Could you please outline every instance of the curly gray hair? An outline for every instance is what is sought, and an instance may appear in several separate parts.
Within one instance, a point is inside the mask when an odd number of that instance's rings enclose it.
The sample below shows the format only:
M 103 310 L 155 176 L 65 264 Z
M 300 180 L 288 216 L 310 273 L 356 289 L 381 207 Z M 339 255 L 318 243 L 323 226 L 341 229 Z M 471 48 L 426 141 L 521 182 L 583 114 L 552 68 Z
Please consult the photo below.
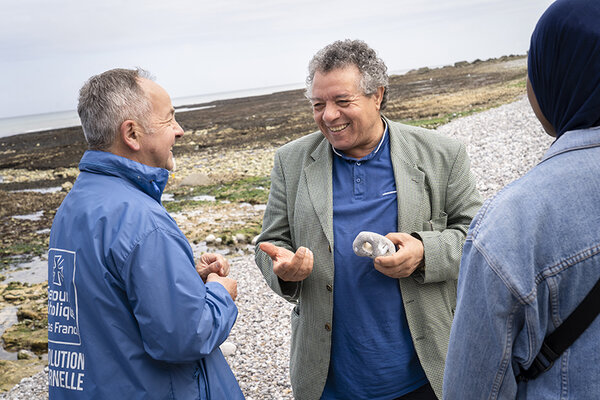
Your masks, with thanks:
M 128 119 L 134 120 L 141 124 L 145 130 L 148 125 L 148 121 L 151 111 L 151 104 L 144 90 L 139 84 L 139 78 L 154 79 L 147 71 L 138 68 L 133 70 L 120 68 L 110 70 L 94 76 L 87 81 L 80 90 L 77 110 L 81 121 L 85 137 L 89 148 L 95 150 L 107 150 L 115 141 L 121 124 Z
M 324 73 L 339 68 L 343 68 L 354 64 L 358 69 L 362 77 L 359 85 L 365 95 L 371 95 L 376 93 L 378 87 L 384 87 L 384 93 L 381 105 L 381 110 L 384 110 L 387 104 L 389 79 L 387 73 L 387 67 L 381 58 L 378 58 L 376 52 L 363 41 L 347 39 L 333 42 L 317 52 L 311 60 L 308 67 L 309 73 L 306 79 L 306 96 L 310 99 L 312 96 L 312 87 L 315 73 L 318 71 Z

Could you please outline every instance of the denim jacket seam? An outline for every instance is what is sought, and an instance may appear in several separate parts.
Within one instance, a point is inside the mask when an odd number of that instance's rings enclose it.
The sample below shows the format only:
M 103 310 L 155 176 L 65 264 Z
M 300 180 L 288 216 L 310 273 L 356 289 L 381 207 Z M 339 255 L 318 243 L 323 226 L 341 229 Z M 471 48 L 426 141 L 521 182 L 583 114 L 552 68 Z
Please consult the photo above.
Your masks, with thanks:
M 531 296 L 524 297 L 517 292 L 504 275 L 500 273 L 500 268 L 496 266 L 485 250 L 479 246 L 477 242 L 473 240 L 473 245 L 484 258 L 487 265 L 490 269 L 503 283 L 506 289 L 514 296 L 517 301 L 512 308 L 507 320 L 507 328 L 505 334 L 505 341 L 500 366 L 496 372 L 489 399 L 494 400 L 498 399 L 502 385 L 507 373 L 508 367 L 510 365 L 512 357 L 512 350 L 513 341 L 512 334 L 514 326 L 514 319 L 515 313 L 523 306 L 531 305 Z M 530 332 L 529 335 L 529 351 L 528 358 L 532 358 L 532 345 L 533 341 Z M 532 331 L 529 326 L 529 320 L 525 317 L 525 321 L 528 327 L 528 332 Z
M 561 258 L 561 260 L 541 270 L 535 277 L 534 281 L 535 285 L 530 292 L 523 296 L 511 290 L 518 298 L 522 298 L 524 300 L 524 304 L 530 304 L 537 295 L 537 287 L 545 281 L 563 272 L 569 268 L 575 265 L 599 254 L 600 254 L 600 243 L 580 251 L 573 255 L 565 258 Z M 511 287 L 507 281 L 503 279 L 499 269 L 493 266 L 483 250 L 476 246 L 488 262 L 490 266 L 505 283 L 510 290 Z
M 513 345 L 512 334 L 514 322 L 514 315 L 520 306 L 519 302 L 513 306 L 507 320 L 507 328 L 505 336 L 505 342 L 501 362 L 492 385 L 492 390 L 490 394 L 490 400 L 494 400 L 498 399 L 501 387 L 506 375 L 508 367 L 511 362 L 512 354 L 511 350 Z
M 479 244 L 476 240 L 473 240 L 473 245 L 484 258 L 488 266 L 494 273 L 501 280 L 508 291 L 523 305 L 527 305 L 531 304 L 534 298 L 536 291 L 535 286 L 532 292 L 524 296 L 520 293 L 516 289 L 511 283 L 507 276 L 502 273 L 502 268 L 498 267 L 491 257 Z

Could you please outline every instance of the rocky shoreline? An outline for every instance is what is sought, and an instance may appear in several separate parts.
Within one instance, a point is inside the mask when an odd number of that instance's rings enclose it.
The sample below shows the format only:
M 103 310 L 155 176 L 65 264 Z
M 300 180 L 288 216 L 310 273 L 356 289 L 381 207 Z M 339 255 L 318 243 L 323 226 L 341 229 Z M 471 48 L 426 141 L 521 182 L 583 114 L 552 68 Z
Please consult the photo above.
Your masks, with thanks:
M 229 341 L 237 349 L 227 357 L 248 398 L 259 399 L 291 398 L 287 373 L 287 353 L 289 346 L 289 306 L 270 291 L 253 264 L 250 240 L 259 230 L 269 185 L 268 178 L 275 149 L 284 143 L 315 130 L 309 105 L 300 90 L 248 98 L 217 101 L 197 106 L 215 106 L 176 115 L 187 133 L 174 149 L 179 168 L 169 182 L 164 203 L 194 246 L 196 255 L 210 248 L 228 254 L 232 261 L 232 276 L 240 282 L 240 315 Z M 467 143 L 481 192 L 487 197 L 534 165 L 547 145 L 521 99 L 525 91 L 526 64 L 524 56 L 469 63 L 435 69 L 423 69 L 391 78 L 390 100 L 386 114 L 390 118 L 433 128 L 457 119 L 438 129 Z M 0 275 L 9 275 L 8 268 L 33 256 L 44 257 L 50 225 L 55 212 L 77 175 L 77 163 L 85 148 L 79 127 L 0 138 L 0 199 L 4 207 L 0 212 Z M 4 332 L 4 342 L 18 331 L 23 333 L 12 348 L 37 351 L 42 358 L 13 361 L 0 361 L 3 371 L 16 366 L 35 364 L 40 372 L 44 367 L 43 350 L 26 340 L 36 335 L 44 336 L 45 304 L 45 286 L 12 283 L 7 285 L 0 281 L 0 311 L 15 306 L 20 314 L 19 322 Z M 0 391 L 8 389 L 22 378 L 31 376 L 33 371 L 26 370 L 0 375 Z M 36 297 L 17 304 L 8 292 L 16 290 L 33 290 Z M 493 112 L 496 120 L 511 121 L 500 128 L 490 122 L 467 122 Z M 512 103 L 480 114 L 476 112 L 506 103 Z M 7 398 L 37 398 L 11 394 Z M 269 376 L 268 383 L 256 377 Z M 513 124 L 520 130 L 515 135 Z M 14 216 L 34 216 L 29 219 Z

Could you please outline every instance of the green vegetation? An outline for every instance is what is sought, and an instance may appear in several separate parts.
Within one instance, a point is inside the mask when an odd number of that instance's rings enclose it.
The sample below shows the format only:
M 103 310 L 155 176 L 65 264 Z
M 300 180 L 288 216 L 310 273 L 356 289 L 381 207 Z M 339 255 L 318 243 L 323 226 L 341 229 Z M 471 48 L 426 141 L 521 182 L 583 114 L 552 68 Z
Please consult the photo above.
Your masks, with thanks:
M 264 204 L 267 202 L 270 184 L 270 179 L 266 177 L 248 177 L 226 184 L 215 185 L 204 188 L 208 190 L 206 194 L 214 196 L 218 200 L 227 200 L 233 202 L 246 202 L 252 204 Z
M 521 80 L 516 80 L 509 82 L 506 86 L 510 88 L 515 88 L 526 89 L 526 79 L 519 79 Z
M 173 213 L 179 212 L 187 209 L 191 209 L 199 206 L 208 202 L 204 201 L 184 200 L 179 200 L 175 201 L 164 202 L 163 204 L 165 208 L 168 212 Z
M 0 249 L 0 270 L 16 263 L 21 263 L 30 261 L 33 257 L 42 255 L 46 253 L 48 249 L 48 237 L 38 237 L 33 237 L 33 240 L 29 242 L 19 242 L 10 244 Z
M 2 337 L 5 349 L 12 351 L 17 351 L 21 349 L 29 349 L 37 354 L 41 354 L 47 351 L 48 345 L 48 323 L 47 319 L 39 320 L 31 320 L 27 319 L 17 323 L 6 330 Z
M 174 194 L 174 201 L 164 203 L 166 209 L 170 212 L 177 212 L 186 209 L 192 208 L 206 203 L 206 201 L 191 199 L 201 195 L 212 196 L 219 201 L 229 201 L 233 203 L 240 203 L 244 202 L 252 204 L 264 204 L 267 202 L 270 184 L 270 179 L 267 177 L 247 177 L 231 182 L 212 185 L 189 188 L 179 188 L 175 189 L 170 193 Z
M 28 360 L 15 360 L 17 361 L 0 360 L 0 393 L 5 392 L 9 390 L 21 381 L 22 378 L 29 377 L 43 370 L 45 365 L 47 365 L 47 361 L 43 361 L 38 359 L 32 359 Z
M 246 221 L 243 227 L 238 227 L 233 229 L 229 228 L 225 228 L 221 230 L 219 236 L 222 240 L 222 243 L 226 245 L 233 245 L 233 239 L 231 238 L 237 234 L 242 234 L 246 236 L 249 240 L 260 233 L 262 228 L 262 220 L 260 219 L 250 221 Z
M 481 108 L 477 108 L 454 113 L 450 113 L 440 116 L 420 119 L 414 120 L 406 120 L 400 121 L 409 125 L 423 127 L 423 128 L 434 129 L 440 126 L 448 123 L 453 120 L 457 118 L 463 117 L 477 113 L 483 111 L 487 109 Z

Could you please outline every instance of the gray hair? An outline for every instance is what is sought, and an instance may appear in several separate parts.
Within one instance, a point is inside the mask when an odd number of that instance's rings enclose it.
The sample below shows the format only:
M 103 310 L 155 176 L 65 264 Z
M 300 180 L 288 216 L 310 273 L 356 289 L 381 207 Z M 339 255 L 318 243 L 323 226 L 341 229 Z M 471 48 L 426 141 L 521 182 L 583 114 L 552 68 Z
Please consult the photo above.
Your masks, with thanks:
M 146 129 L 151 111 L 151 104 L 144 90 L 139 83 L 139 78 L 153 79 L 147 71 L 138 68 L 134 70 L 126 69 L 112 69 L 92 77 L 84 84 L 79 93 L 78 112 L 89 148 L 95 150 L 106 150 L 113 144 L 118 134 L 121 124 L 125 121 L 130 119 L 138 122 Z
M 312 88 L 315 72 L 325 73 L 335 69 L 342 68 L 353 65 L 357 67 L 361 75 L 361 79 L 359 85 L 365 95 L 374 95 L 379 87 L 384 87 L 384 93 L 381 105 L 381 110 L 385 109 L 387 103 L 389 79 L 387 73 L 387 67 L 381 58 L 378 58 L 376 52 L 363 41 L 346 39 L 334 42 L 328 45 L 316 53 L 308 65 L 309 73 L 306 79 L 306 96 L 310 99 L 312 96 Z

